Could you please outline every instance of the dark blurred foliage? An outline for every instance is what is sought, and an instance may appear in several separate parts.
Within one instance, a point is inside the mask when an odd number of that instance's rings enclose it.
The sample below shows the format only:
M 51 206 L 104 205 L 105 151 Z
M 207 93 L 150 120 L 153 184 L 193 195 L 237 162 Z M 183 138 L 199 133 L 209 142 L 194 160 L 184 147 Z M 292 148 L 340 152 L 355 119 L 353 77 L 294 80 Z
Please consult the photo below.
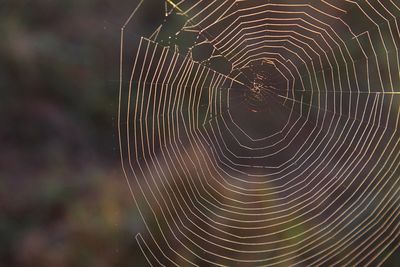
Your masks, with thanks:
M 134 236 L 137 217 L 134 205 L 120 170 L 115 124 L 118 100 L 119 37 L 120 28 L 132 9 L 137 5 L 137 1 L 83 0 L 10 0 L 0 2 L 0 87 L 0 146 L 0 266 L 143 266 Z

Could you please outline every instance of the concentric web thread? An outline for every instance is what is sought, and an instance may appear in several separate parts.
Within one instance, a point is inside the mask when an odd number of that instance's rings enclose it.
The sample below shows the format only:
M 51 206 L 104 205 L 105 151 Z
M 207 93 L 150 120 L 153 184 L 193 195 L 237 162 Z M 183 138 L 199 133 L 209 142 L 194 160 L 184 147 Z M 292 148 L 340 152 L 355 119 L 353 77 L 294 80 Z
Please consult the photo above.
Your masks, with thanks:
M 122 29 L 121 40 L 121 79 L 118 129 L 123 170 L 144 223 L 135 238 L 150 266 L 338 266 L 381 265 L 400 245 L 400 139 L 399 126 L 400 104 L 400 62 L 399 58 L 400 32 L 400 4 L 399 0 L 364 1 L 336 0 L 294 1 L 184 0 L 180 1 L 166 0 L 164 21 L 150 35 L 140 37 L 135 45 L 126 45 L 130 33 L 126 28 L 142 6 L 136 8 Z M 127 51 L 134 51 L 133 58 L 126 58 Z

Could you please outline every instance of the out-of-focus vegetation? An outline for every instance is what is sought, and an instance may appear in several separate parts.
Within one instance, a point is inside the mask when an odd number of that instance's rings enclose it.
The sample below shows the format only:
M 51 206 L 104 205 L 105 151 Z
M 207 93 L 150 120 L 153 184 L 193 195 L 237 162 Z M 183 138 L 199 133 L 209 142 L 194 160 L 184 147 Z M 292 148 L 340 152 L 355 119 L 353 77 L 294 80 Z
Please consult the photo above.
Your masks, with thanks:
M 133 236 L 138 219 L 133 202 L 120 170 L 115 124 L 118 98 L 119 30 L 130 11 L 138 3 L 134 1 L 88 0 L 64 0 L 60 1 L 44 0 L 31 1 L 25 0 L 13 0 L 0 2 L 0 119 L 1 123 L 0 134 L 0 266 L 142 266 L 140 251 Z

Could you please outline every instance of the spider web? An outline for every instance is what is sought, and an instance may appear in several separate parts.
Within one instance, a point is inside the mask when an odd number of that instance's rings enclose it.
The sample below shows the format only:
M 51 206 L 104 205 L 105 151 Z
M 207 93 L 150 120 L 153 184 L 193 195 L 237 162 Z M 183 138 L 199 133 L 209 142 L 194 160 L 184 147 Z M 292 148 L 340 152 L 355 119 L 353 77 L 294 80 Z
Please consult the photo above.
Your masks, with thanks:
M 398 0 L 369 1 L 299 0 L 240 1 L 226 0 L 166 0 L 161 24 L 150 34 L 140 37 L 135 45 L 126 45 L 127 28 L 140 10 L 143 0 L 135 9 L 121 31 L 121 76 L 118 132 L 123 170 L 143 222 L 136 239 L 148 263 L 153 266 L 272 266 L 381 265 L 400 244 L 399 140 L 400 91 L 399 28 L 400 4 Z M 127 51 L 133 51 L 133 58 L 126 58 Z

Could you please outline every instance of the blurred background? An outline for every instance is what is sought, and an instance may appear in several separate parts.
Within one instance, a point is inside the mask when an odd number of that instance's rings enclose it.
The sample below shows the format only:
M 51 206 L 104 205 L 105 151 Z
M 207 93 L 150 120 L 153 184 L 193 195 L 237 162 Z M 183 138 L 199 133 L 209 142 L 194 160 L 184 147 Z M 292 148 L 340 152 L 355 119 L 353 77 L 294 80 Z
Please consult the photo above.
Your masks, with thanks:
M 134 236 L 137 217 L 134 205 L 121 171 L 116 135 L 116 121 L 118 92 L 119 42 L 120 28 L 138 1 L 84 0 L 7 0 L 0 2 L 0 86 L 0 147 L 0 266 L 144 266 Z
M 120 28 L 130 13 L 137 5 L 139 1 L 85 0 L 0 0 L 0 86 L 0 147 L 0 266 L 146 266 L 134 237 L 140 222 L 132 199 L 121 171 L 116 132 L 116 118 L 117 114 Z M 135 27 L 141 31 L 151 31 L 162 17 L 162 9 L 153 9 L 152 5 L 159 7 L 162 1 L 147 1 L 147 8 L 140 11 Z M 400 253 L 395 253 L 387 262 L 386 266 L 395 266 Z

